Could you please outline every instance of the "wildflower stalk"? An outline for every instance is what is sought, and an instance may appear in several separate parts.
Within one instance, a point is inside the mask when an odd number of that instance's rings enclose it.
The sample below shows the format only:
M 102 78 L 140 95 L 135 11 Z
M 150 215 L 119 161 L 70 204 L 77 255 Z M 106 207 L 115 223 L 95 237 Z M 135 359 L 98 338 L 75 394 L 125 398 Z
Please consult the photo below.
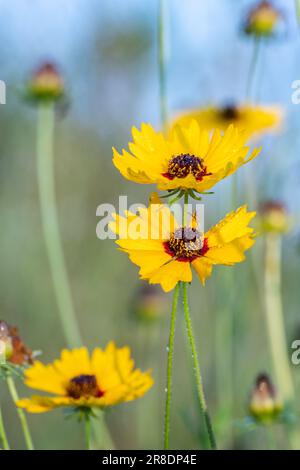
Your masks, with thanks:
M 195 342 L 191 321 L 188 302 L 188 287 L 186 282 L 182 282 L 183 294 L 183 302 L 187 333 L 190 346 L 196 383 L 197 391 L 198 398 L 201 411 L 203 414 L 204 418 L 209 441 L 210 448 L 216 450 L 217 448 L 216 442 L 212 426 L 211 420 L 209 414 L 204 392 L 203 383 L 197 352 Z
M 295 5 L 297 20 L 298 20 L 298 24 L 300 27 L 300 0 L 295 0 Z
M 273 365 L 277 383 L 282 393 L 284 401 L 292 401 L 295 397 L 295 393 L 291 371 L 289 364 L 287 352 L 288 350 L 285 332 L 285 327 L 284 323 L 281 293 L 281 235 L 274 233 L 266 233 L 266 240 L 265 278 L 266 321 Z
M 54 128 L 54 104 L 51 102 L 42 102 L 39 106 L 37 137 L 37 168 L 43 229 L 47 251 L 58 308 L 63 329 L 66 340 L 69 347 L 74 347 L 82 344 L 81 337 L 74 310 L 72 298 L 64 256 L 59 227 L 59 223 L 56 204 L 55 189 L 53 140 Z
M 4 424 L 1 408 L 0 409 L 0 440 L 3 446 L 3 449 L 6 450 L 10 450 L 10 448 L 7 437 Z
M 197 393 L 199 401 L 201 411 L 204 417 L 206 427 L 209 441 L 210 449 L 217 449 L 216 442 L 207 406 L 204 392 L 203 383 L 196 347 L 192 326 L 191 321 L 188 300 L 188 282 L 182 282 L 183 298 L 183 304 L 186 324 L 186 328 L 191 351 L 192 360 L 196 383 Z M 189 197 L 188 192 L 185 192 L 184 197 L 183 220 L 183 227 L 185 228 L 187 225 L 187 219 L 188 201 Z
M 71 291 L 64 256 L 62 243 L 60 234 L 55 192 L 54 163 L 54 153 L 53 149 L 54 139 L 54 104 L 51 102 L 41 102 L 39 106 L 38 115 L 37 142 L 37 169 L 43 230 L 57 304 L 64 335 L 67 343 L 70 348 L 82 345 L 82 340 L 74 309 Z M 104 432 L 108 448 L 113 448 L 113 444 L 105 423 L 103 423 L 102 430 Z M 95 426 L 95 431 L 98 435 L 98 427 Z
M 17 407 L 17 411 L 18 413 L 21 426 L 23 432 L 26 445 L 27 449 L 30 450 L 34 450 L 33 442 L 31 436 L 26 417 L 24 411 L 20 408 Z M 14 382 L 13 378 L 9 375 L 6 380 L 11 397 L 14 403 L 16 403 L 19 399 L 19 398 Z
M 87 412 L 84 419 L 85 427 L 85 432 L 86 446 L 87 450 L 91 450 L 91 419 L 88 413 Z
M 250 100 L 252 96 L 254 80 L 260 51 L 261 42 L 261 38 L 257 37 L 254 39 L 253 50 L 250 65 L 248 75 L 246 91 L 246 97 L 249 101 Z
M 168 113 L 167 94 L 166 64 L 167 62 L 167 52 L 166 29 L 167 3 L 168 0 L 159 0 L 158 23 L 158 55 L 159 77 L 159 84 L 160 106 L 160 110 L 161 122 L 163 126 L 165 132 L 167 128 Z
M 176 320 L 176 315 L 179 293 L 180 283 L 177 283 L 174 291 L 172 308 L 170 324 L 170 328 L 168 348 L 167 369 L 166 399 L 165 410 L 164 433 L 164 449 L 169 449 L 170 425 L 171 398 L 172 396 L 172 373 L 173 369 L 174 347 L 175 332 Z

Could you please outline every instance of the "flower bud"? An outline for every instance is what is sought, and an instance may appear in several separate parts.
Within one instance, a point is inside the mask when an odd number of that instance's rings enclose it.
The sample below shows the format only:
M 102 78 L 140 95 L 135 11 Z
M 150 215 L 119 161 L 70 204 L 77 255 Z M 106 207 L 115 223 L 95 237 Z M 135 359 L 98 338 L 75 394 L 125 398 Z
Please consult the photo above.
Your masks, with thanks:
M 53 102 L 59 100 L 64 94 L 64 83 L 62 78 L 55 65 L 51 63 L 45 63 L 35 71 L 31 79 L 28 84 L 27 89 L 28 96 L 35 101 Z
M 283 409 L 282 403 L 268 375 L 266 374 L 258 374 L 255 385 L 251 394 L 249 406 L 249 411 L 253 418 L 259 422 L 266 424 L 273 422 L 276 419 Z
M 244 30 L 247 34 L 266 37 L 271 36 L 274 34 L 279 23 L 282 18 L 282 14 L 273 6 L 271 2 L 267 1 L 262 1 L 250 11 L 246 20 L 246 24 Z
M 274 201 L 270 200 L 265 202 L 261 205 L 260 212 L 260 223 L 262 232 L 285 233 L 290 229 L 291 225 L 291 221 L 287 211 L 285 207 L 282 203 L 278 201 Z
M 168 303 L 167 296 L 162 292 L 158 286 L 152 285 L 145 283 L 139 287 L 136 293 L 134 301 L 134 307 L 133 309 L 135 314 L 139 319 L 148 321 L 152 321 L 162 317 L 166 313 L 168 309 Z
M 5 321 L 1 320 L 0 321 L 0 354 L 3 360 L 9 360 L 12 355 L 12 344 L 11 339 L 9 333 L 9 327 Z
M 33 357 L 32 352 L 24 343 L 21 338 L 19 334 L 18 328 L 13 326 L 8 325 L 6 322 L 1 320 L 0 323 L 0 340 L 5 350 L 5 359 L 11 363 L 18 365 L 31 364 L 33 363 Z

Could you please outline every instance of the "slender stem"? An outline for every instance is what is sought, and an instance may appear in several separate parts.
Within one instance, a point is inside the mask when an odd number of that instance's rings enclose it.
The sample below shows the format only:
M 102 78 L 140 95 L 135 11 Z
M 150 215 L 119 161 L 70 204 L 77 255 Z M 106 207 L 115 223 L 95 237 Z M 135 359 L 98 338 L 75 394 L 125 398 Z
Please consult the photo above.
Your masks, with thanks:
M 37 169 L 40 197 L 41 213 L 44 235 L 50 267 L 60 317 L 65 336 L 69 347 L 81 346 L 82 342 L 73 306 L 72 298 L 64 256 L 60 233 L 55 194 L 54 159 L 53 145 L 54 129 L 54 107 L 52 103 L 41 104 L 39 108 L 37 136 Z
M 88 413 L 87 413 L 84 419 L 85 427 L 85 434 L 86 446 L 87 450 L 91 450 L 91 419 Z
M 249 69 L 247 82 L 246 93 L 246 97 L 249 101 L 252 97 L 253 87 L 255 76 L 258 60 L 260 50 L 261 40 L 260 38 L 255 38 L 254 41 L 253 51 Z
M 180 285 L 178 282 L 174 291 L 173 298 L 173 302 L 171 315 L 170 326 L 169 340 L 168 347 L 167 372 L 166 398 L 165 410 L 164 433 L 164 449 L 169 449 L 170 425 L 171 398 L 172 396 L 172 375 L 173 369 L 174 347 L 175 332 L 176 322 L 176 315 L 179 293 L 179 289 Z
M 166 67 L 167 59 L 167 52 L 166 29 L 167 5 L 167 0 L 159 0 L 158 23 L 158 55 L 159 77 L 159 84 L 160 106 L 160 111 L 161 123 L 165 132 L 167 130 L 168 116 L 167 91 Z
M 299 27 L 300 25 L 300 0 L 295 0 L 295 4 L 297 19 Z
M 192 327 L 189 309 L 188 300 L 188 293 L 187 288 L 188 284 L 186 282 L 182 283 L 183 289 L 183 302 L 187 333 L 190 345 L 192 357 L 197 390 L 200 408 L 204 416 L 210 447 L 212 449 L 217 449 L 216 442 L 209 414 L 205 397 L 202 378 L 199 363 L 195 342 Z
M 17 410 L 23 433 L 26 444 L 28 450 L 34 450 L 34 448 L 32 440 L 27 421 L 24 411 L 20 408 L 17 407 Z M 19 399 L 19 397 L 12 377 L 8 376 L 6 380 L 11 397 L 14 403 L 16 403 Z
M 4 451 L 5 450 L 10 450 L 10 448 L 7 437 L 4 424 L 1 408 L 0 409 L 0 440 L 2 443 Z
M 62 243 L 60 233 L 55 192 L 54 161 L 54 151 L 53 147 L 54 139 L 54 109 L 53 104 L 49 103 L 40 105 L 39 109 L 37 135 L 37 172 L 39 188 L 42 223 L 47 252 L 49 261 L 55 294 L 58 306 L 58 310 L 64 334 L 69 347 L 81 346 L 82 342 L 81 336 L 73 305 L 72 296 L 64 256 Z M 113 448 L 113 444 L 105 423 L 103 423 L 103 431 L 108 448 Z M 98 434 L 98 426 L 95 426 L 95 434 Z
M 288 349 L 285 331 L 281 294 L 281 236 L 273 233 L 266 234 L 265 283 L 266 307 L 266 319 L 273 366 L 277 383 L 282 393 L 284 400 L 289 401 L 295 399 L 295 393 L 292 376 L 287 353 Z

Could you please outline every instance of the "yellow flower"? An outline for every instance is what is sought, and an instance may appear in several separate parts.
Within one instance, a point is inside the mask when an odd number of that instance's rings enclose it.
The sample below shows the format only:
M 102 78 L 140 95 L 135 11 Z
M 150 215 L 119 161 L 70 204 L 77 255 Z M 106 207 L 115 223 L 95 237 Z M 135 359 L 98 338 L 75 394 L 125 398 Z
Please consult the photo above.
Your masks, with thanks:
M 111 341 L 104 351 L 97 347 L 90 356 L 86 347 L 72 350 L 63 350 L 60 359 L 56 360 L 51 364 L 45 365 L 38 361 L 31 367 L 25 371 L 25 384 L 32 388 L 53 394 L 55 396 L 45 396 L 35 395 L 30 398 L 20 399 L 16 404 L 32 413 L 42 413 L 58 407 L 105 408 L 119 403 L 133 400 L 142 396 L 153 386 L 153 380 L 149 372 L 142 373 L 139 369 L 134 369 L 134 362 L 130 355 L 130 349 L 127 347 L 119 348 Z
M 254 230 L 248 226 L 251 219 L 255 216 L 255 212 L 247 212 L 247 207 L 243 206 L 227 215 L 223 220 L 204 234 L 199 231 L 194 218 L 190 224 L 184 228 L 178 223 L 167 206 L 160 203 L 151 205 L 147 208 L 140 208 L 137 216 L 128 212 L 125 218 L 115 214 L 115 221 L 110 223 L 110 228 L 121 237 L 115 242 L 120 246 L 121 250 L 127 253 L 131 261 L 140 267 L 140 278 L 147 280 L 152 284 L 160 284 L 164 291 L 171 291 L 179 281 L 192 282 L 192 267 L 195 269 L 202 283 L 211 275 L 213 265 L 220 264 L 231 266 L 245 259 L 244 252 L 254 244 Z M 140 238 L 133 236 L 133 231 L 137 226 L 141 234 Z
M 155 132 L 150 124 L 142 124 L 141 131 L 133 127 L 132 132 L 134 142 L 129 144 L 130 153 L 124 150 L 122 156 L 114 149 L 113 163 L 125 178 L 141 184 L 157 184 L 159 190 L 188 189 L 202 192 L 212 187 L 218 182 L 227 176 L 233 173 L 241 166 L 257 156 L 261 149 L 256 149 L 249 155 L 249 147 L 245 147 L 246 135 L 231 125 L 223 134 L 220 130 L 216 130 L 211 137 L 207 130 L 201 130 L 197 122 L 193 120 L 185 126 L 181 125 L 175 126 L 170 134 L 166 139 L 161 132 Z
M 234 124 L 239 130 L 244 131 L 249 138 L 254 136 L 256 137 L 270 131 L 274 131 L 278 129 L 282 121 L 282 112 L 278 107 L 272 106 L 262 106 L 247 104 L 238 106 L 230 105 L 223 107 L 216 107 L 210 106 L 187 111 L 179 115 L 175 120 L 173 126 L 180 124 L 187 125 L 190 119 L 195 119 L 201 128 L 211 130 L 218 128 L 225 130 L 230 124 Z

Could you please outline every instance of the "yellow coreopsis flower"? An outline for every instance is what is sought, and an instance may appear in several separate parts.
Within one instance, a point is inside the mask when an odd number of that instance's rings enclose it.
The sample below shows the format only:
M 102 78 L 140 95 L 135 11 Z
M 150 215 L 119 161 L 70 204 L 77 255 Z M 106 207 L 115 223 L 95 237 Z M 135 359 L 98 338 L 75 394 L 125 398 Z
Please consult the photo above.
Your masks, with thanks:
M 30 398 L 21 399 L 17 402 L 18 406 L 32 413 L 42 413 L 58 407 L 68 407 L 89 409 L 94 407 L 103 409 L 120 403 L 133 400 L 142 396 L 153 386 L 153 380 L 149 372 L 142 373 L 139 369 L 134 369 L 134 362 L 130 355 L 130 351 L 128 347 L 119 348 L 111 341 L 104 350 L 96 348 L 90 357 L 88 350 L 84 347 L 72 350 L 63 350 L 60 359 L 56 360 L 51 364 L 45 365 L 38 361 L 25 371 L 25 384 L 32 388 L 53 394 L 55 396 L 47 396 L 35 395 Z
M 279 107 L 271 106 L 263 106 L 248 104 L 236 106 L 232 105 L 221 107 L 210 106 L 187 111 L 180 114 L 174 121 L 173 126 L 180 124 L 186 126 L 191 119 L 195 119 L 201 128 L 212 130 L 216 128 L 224 130 L 231 124 L 235 125 L 238 129 L 245 132 L 249 138 L 260 136 L 265 133 L 275 131 L 279 128 L 282 121 L 282 112 Z
M 115 214 L 115 221 L 110 223 L 110 228 L 121 237 L 116 242 L 123 251 L 127 253 L 131 261 L 140 267 L 140 278 L 148 280 L 150 284 L 160 284 L 164 291 L 170 291 L 175 287 L 178 281 L 192 282 L 192 267 L 196 271 L 202 283 L 211 275 L 213 265 L 221 264 L 231 266 L 246 259 L 244 254 L 254 243 L 254 230 L 248 225 L 251 219 L 255 216 L 255 212 L 247 212 L 247 207 L 243 206 L 229 214 L 221 221 L 204 234 L 199 231 L 194 219 L 185 227 L 178 223 L 168 207 L 162 204 L 152 204 L 147 208 L 140 208 L 137 215 L 128 212 L 125 218 Z M 141 237 L 131 236 L 137 226 Z
M 134 142 L 128 144 L 131 153 L 124 150 L 121 156 L 114 148 L 113 163 L 125 178 L 141 184 L 156 184 L 160 190 L 191 189 L 200 193 L 211 188 L 218 182 L 234 172 L 241 166 L 256 157 L 261 149 L 255 149 L 249 156 L 249 148 L 245 145 L 247 136 L 232 125 L 223 133 L 218 129 L 211 135 L 207 130 L 203 130 L 195 120 L 191 120 L 188 124 L 175 126 L 168 137 L 164 137 L 161 132 L 157 132 L 148 124 L 142 124 L 140 131 L 134 127 L 132 133 Z

